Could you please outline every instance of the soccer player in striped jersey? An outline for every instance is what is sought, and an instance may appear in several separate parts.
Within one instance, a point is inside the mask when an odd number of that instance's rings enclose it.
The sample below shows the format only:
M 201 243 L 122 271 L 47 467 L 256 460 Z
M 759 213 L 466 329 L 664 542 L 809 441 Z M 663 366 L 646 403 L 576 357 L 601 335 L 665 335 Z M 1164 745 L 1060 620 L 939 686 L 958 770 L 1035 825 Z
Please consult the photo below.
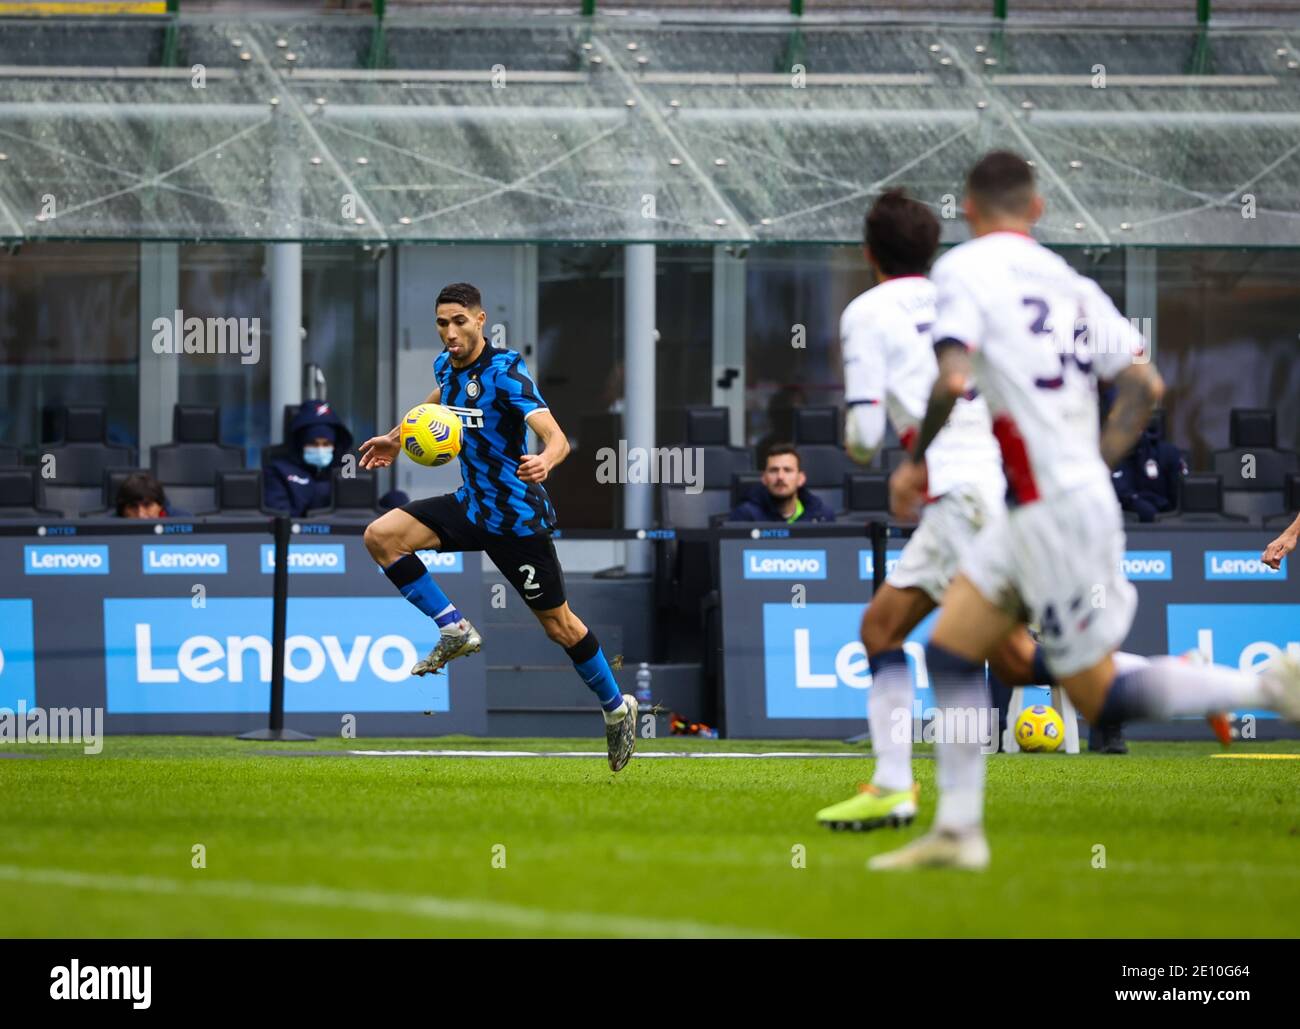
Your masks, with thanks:
M 488 345 L 483 333 L 486 316 L 478 289 L 466 282 L 444 286 L 435 301 L 436 324 L 445 349 L 432 364 L 436 384 L 425 402 L 446 405 L 460 417 L 464 429 L 460 463 L 464 485 L 451 494 L 418 500 L 384 514 L 366 527 L 366 548 L 401 594 L 440 627 L 440 640 L 427 657 L 411 668 L 414 676 L 437 672 L 450 660 L 478 651 L 484 643 L 479 632 L 463 617 L 427 570 L 416 551 L 483 551 L 510 582 L 540 622 L 548 637 L 565 649 L 580 677 L 595 695 L 605 716 L 609 768 L 619 772 L 634 754 L 637 703 L 633 695 L 621 694 L 598 640 L 568 606 L 562 572 L 550 534 L 557 517 L 542 483 L 569 452 L 568 441 L 545 404 L 519 353 Z M 367 441 L 360 448 L 363 469 L 391 466 L 400 448 L 400 426 Z M 531 429 L 544 445 L 540 454 L 527 454 L 526 430 Z
M 1040 624 L 1046 663 L 1078 709 L 1093 724 L 1167 718 L 1245 708 L 1269 708 L 1300 722 L 1300 663 L 1283 655 L 1255 674 L 1166 657 L 1124 671 L 1113 658 L 1132 623 L 1137 594 L 1120 569 L 1126 538 L 1109 471 L 1135 443 L 1164 387 L 1145 357 L 1145 342 L 1098 287 L 1028 235 L 1044 208 L 1030 165 L 1017 155 L 998 150 L 983 157 L 968 175 L 964 208 L 974 237 L 941 257 L 931 274 L 938 292 L 934 347 L 939 370 L 911 455 L 891 476 L 891 508 L 897 517 L 913 516 L 926 494 L 925 456 L 972 379 L 988 403 L 1008 485 L 1007 511 L 989 522 L 969 548 L 944 598 L 926 653 L 927 668 L 943 719 L 936 736 L 938 806 L 932 831 L 895 851 L 875 856 L 868 867 L 883 870 L 933 866 L 984 869 L 990 860 L 983 829 L 984 759 L 979 742 L 965 739 L 958 723 L 985 702 L 984 663 L 1023 620 Z M 1097 378 L 1114 381 L 1116 397 L 1104 426 L 1098 432 Z

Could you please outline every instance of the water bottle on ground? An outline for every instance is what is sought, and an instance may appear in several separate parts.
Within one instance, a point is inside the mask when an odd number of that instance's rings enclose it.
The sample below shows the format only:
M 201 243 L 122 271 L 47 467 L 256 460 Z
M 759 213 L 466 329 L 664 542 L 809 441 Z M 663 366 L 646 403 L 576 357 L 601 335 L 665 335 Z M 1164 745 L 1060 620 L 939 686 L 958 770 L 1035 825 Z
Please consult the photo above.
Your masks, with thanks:
M 651 687 L 652 675 L 648 662 L 641 662 L 636 674 L 634 694 L 639 705 L 645 706 L 651 704 Z

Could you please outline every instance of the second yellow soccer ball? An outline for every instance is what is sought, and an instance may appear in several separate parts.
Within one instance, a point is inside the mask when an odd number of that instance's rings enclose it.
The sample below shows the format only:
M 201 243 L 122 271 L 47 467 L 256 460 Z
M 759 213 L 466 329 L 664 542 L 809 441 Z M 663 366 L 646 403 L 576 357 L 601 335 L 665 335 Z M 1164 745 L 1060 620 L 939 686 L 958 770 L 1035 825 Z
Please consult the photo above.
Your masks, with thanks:
M 420 404 L 408 412 L 402 420 L 400 428 L 401 449 L 413 462 L 430 467 L 441 466 L 457 457 L 462 447 L 463 437 L 462 423 L 457 415 L 445 406 L 438 404 Z
M 1052 706 L 1042 705 L 1035 705 L 1021 711 L 1015 723 L 1014 733 L 1021 750 L 1029 752 L 1052 752 L 1060 748 L 1064 739 L 1065 725 L 1060 715 Z

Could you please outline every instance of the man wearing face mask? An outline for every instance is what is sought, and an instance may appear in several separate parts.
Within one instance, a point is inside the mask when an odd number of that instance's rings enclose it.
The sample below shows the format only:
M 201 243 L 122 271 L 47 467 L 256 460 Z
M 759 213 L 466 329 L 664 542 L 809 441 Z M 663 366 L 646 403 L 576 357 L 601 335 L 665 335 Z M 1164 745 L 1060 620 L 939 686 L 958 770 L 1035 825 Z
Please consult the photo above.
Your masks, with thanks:
M 304 402 L 290 426 L 291 454 L 273 460 L 264 467 L 264 506 L 269 510 L 285 512 L 294 517 L 302 517 L 308 510 L 328 505 L 332 499 L 332 481 L 331 470 L 352 447 L 352 435 L 328 402 L 312 400 Z

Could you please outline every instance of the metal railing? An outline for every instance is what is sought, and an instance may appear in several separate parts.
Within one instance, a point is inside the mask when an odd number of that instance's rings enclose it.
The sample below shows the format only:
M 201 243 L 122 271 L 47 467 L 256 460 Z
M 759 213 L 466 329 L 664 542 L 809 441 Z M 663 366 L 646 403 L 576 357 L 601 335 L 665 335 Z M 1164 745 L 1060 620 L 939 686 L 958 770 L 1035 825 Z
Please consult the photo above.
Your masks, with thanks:
M 48 2 L 33 1 L 0 3 L 0 14 L 16 14 L 32 13 L 41 15 L 60 14 L 76 15 L 85 11 L 88 5 L 68 0 L 55 0 Z M 845 4 L 819 4 L 819 0 L 789 0 L 789 14 L 798 17 L 824 10 L 844 10 Z M 137 13 L 157 13 L 159 0 L 141 0 L 137 3 L 122 0 L 110 5 L 89 5 L 111 7 L 111 13 L 133 13 L 131 8 L 138 8 Z M 1203 26 L 1210 24 L 1212 9 L 1211 0 L 1187 0 L 1189 7 L 1194 4 L 1197 23 Z M 991 13 L 996 20 L 1006 21 L 1011 11 L 1011 0 L 991 0 Z M 583 16 L 594 17 L 599 11 L 598 0 L 580 0 L 575 6 Z M 371 9 L 376 22 L 382 22 L 387 12 L 387 0 L 372 0 Z M 181 0 L 163 0 L 166 13 L 173 15 L 181 12 Z M 509 6 L 508 0 L 497 3 L 486 0 L 484 6 Z M 746 5 L 728 3 L 727 8 L 743 11 Z M 651 1 L 641 5 L 650 10 L 660 6 Z M 863 0 L 860 6 L 868 10 L 874 5 Z M 1102 13 L 1109 8 L 1103 3 L 1096 8 Z M 1114 9 L 1124 9 L 1126 4 L 1115 2 Z M 620 9 L 626 10 L 631 4 L 618 4 Z M 917 7 L 916 14 L 926 13 L 923 7 Z M 265 6 L 275 9 L 274 1 Z M 979 5 L 971 4 L 972 10 L 977 10 Z M 769 5 L 752 5 L 766 9 Z M 873 6 L 890 6 L 885 3 Z

